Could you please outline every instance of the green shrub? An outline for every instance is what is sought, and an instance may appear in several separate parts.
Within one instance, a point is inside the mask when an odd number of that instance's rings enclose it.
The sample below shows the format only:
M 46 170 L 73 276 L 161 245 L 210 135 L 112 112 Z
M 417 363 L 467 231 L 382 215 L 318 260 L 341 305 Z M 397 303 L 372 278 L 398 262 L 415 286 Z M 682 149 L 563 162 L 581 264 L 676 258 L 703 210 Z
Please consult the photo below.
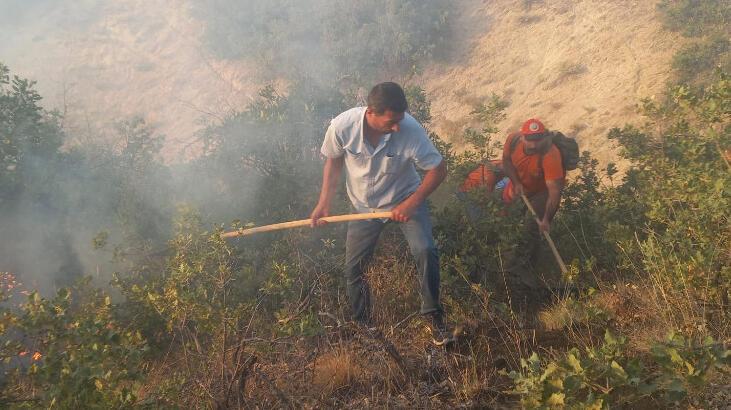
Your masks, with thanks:
M 705 74 L 710 73 L 718 66 L 726 70 L 731 70 L 731 42 L 726 38 L 717 35 L 704 40 L 693 42 L 678 52 L 673 59 L 673 67 L 678 77 L 678 82 L 683 83 L 687 83 L 692 81 Z
M 116 408 L 130 406 L 137 402 L 136 394 L 144 377 L 142 365 L 147 346 L 139 332 L 116 319 L 115 306 L 107 294 L 83 283 L 77 287 L 61 289 L 53 299 L 45 299 L 34 292 L 13 321 L 13 334 L 23 336 L 17 343 L 24 348 L 30 361 L 26 372 L 23 364 L 13 370 L 14 374 L 6 374 L 25 387 L 19 390 L 25 394 L 20 397 L 43 407 L 76 408 Z
M 602 346 L 595 348 L 588 348 L 584 351 L 575 348 L 555 359 L 545 362 L 535 353 L 528 359 L 521 359 L 521 370 L 508 373 L 515 385 L 514 393 L 520 395 L 522 405 L 526 408 L 552 408 L 601 409 L 619 406 L 642 407 L 677 404 L 686 399 L 689 393 L 703 386 L 709 376 L 719 369 L 728 369 L 731 364 L 731 350 L 726 350 L 710 338 L 700 341 L 690 340 L 679 334 L 670 334 L 666 341 L 654 344 L 648 357 L 627 357 L 626 338 L 613 336 L 607 329 Z
M 727 303 L 729 291 L 729 257 L 727 250 L 731 244 L 728 228 L 731 203 L 731 175 L 725 154 L 731 145 L 731 125 L 728 120 L 731 109 L 731 82 L 727 75 L 720 74 L 714 84 L 698 96 L 681 87 L 676 88 L 670 101 L 662 106 L 646 100 L 644 108 L 655 132 L 644 133 L 632 127 L 611 130 L 609 137 L 620 142 L 623 156 L 631 161 L 633 165 L 619 190 L 621 201 L 638 203 L 627 209 L 626 216 L 640 227 L 638 245 L 625 249 L 635 261 L 641 261 L 644 272 L 663 272 L 672 277 L 672 282 L 682 289 L 695 289 L 722 303 Z

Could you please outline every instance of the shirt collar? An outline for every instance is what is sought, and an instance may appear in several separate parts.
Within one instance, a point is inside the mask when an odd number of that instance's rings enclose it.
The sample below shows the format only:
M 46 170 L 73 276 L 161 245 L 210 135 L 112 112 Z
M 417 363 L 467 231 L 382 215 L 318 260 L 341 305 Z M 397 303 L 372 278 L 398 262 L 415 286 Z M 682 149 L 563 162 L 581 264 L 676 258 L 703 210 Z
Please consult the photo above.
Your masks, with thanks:
M 360 137 L 358 142 L 358 146 L 359 152 L 371 152 L 366 145 L 364 132 L 365 128 L 365 121 L 366 109 L 364 109 L 362 114 L 360 117 Z M 372 156 L 374 156 L 379 152 L 384 149 L 387 144 L 390 140 L 393 133 L 385 134 L 380 140 L 378 146 L 373 148 Z

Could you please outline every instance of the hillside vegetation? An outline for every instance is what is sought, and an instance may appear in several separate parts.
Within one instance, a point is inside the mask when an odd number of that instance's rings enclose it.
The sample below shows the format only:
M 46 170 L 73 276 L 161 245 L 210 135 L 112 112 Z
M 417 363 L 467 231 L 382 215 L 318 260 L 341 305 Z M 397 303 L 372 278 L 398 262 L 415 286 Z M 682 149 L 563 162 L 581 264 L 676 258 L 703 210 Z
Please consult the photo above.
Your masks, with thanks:
M 294 24 L 307 11 L 300 2 L 259 3 L 212 0 L 209 19 L 232 18 L 234 42 L 219 44 L 222 58 L 251 52 L 280 67 L 279 40 L 300 49 L 312 37 L 322 38 L 323 52 L 343 81 L 323 82 L 319 70 L 283 70 L 261 85 L 256 97 L 208 124 L 198 132 L 199 157 L 171 166 L 161 161 L 164 138 L 138 117 L 119 123 L 113 143 L 67 144 L 79 136 L 62 126 L 63 113 L 45 110 L 33 83 L 0 66 L 0 203 L 3 235 L 22 237 L 17 248 L 3 247 L 4 256 L 18 264 L 0 277 L 1 405 L 8 408 L 338 408 L 343 407 L 714 408 L 730 402 L 731 284 L 731 80 L 723 59 L 676 59 L 663 93 L 636 96 L 642 117 L 633 124 L 608 116 L 602 137 L 616 146 L 626 169 L 621 176 L 607 158 L 600 162 L 588 144 L 571 181 L 551 233 L 570 270 L 562 276 L 546 251 L 533 273 L 546 282 L 545 296 L 529 298 L 506 285 L 502 263 L 521 231 L 522 208 L 505 208 L 498 198 L 469 193 L 483 214 L 477 221 L 467 217 L 463 203 L 444 190 L 430 202 L 441 259 L 443 303 L 459 341 L 449 348 L 434 346 L 419 311 L 416 271 L 396 226 L 386 229 L 368 276 L 373 294 L 376 331 L 350 323 L 342 278 L 345 226 L 292 230 L 226 241 L 219 234 L 238 227 L 303 218 L 316 203 L 322 173 L 318 147 L 331 117 L 361 101 L 360 89 L 381 78 L 412 79 L 440 56 L 457 17 L 450 18 L 449 1 L 429 0 L 429 13 L 416 13 L 410 0 L 368 0 L 338 11 L 338 16 L 312 14 L 315 28 Z M 495 156 L 502 144 L 505 120 L 526 116 L 502 87 L 464 107 L 472 119 L 447 139 L 434 124 L 433 94 L 409 81 L 406 89 L 412 114 L 426 125 L 450 168 L 447 187 L 454 186 L 479 162 Z M 663 0 L 658 7 L 660 25 L 693 36 L 689 47 L 728 36 L 728 2 Z M 368 43 L 337 33 L 344 18 L 361 33 L 392 33 L 400 42 L 385 53 L 381 42 Z M 54 283 L 41 290 L 29 279 L 46 273 L 45 260 L 52 260 Z M 251 14 L 277 36 L 262 36 L 244 26 Z M 522 1 L 520 6 L 540 19 L 549 2 Z M 332 213 L 347 213 L 347 200 L 341 188 Z M 353 43 L 369 58 L 351 67 Z M 110 284 L 104 283 L 99 267 L 116 269 Z

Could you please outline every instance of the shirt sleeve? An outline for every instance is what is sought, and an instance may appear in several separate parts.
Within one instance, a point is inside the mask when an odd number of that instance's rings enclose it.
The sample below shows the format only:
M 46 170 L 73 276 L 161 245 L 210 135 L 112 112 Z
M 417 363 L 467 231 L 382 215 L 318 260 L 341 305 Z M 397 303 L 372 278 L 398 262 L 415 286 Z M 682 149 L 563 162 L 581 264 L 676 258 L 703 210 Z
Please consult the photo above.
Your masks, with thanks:
M 545 182 L 546 181 L 558 180 L 564 178 L 564 173 L 560 151 L 554 146 L 544 155 L 542 164 L 543 168 Z
M 325 134 L 325 138 L 321 147 L 321 154 L 328 158 L 341 158 L 344 154 L 344 150 L 342 142 L 338 137 L 335 128 L 335 126 L 331 123 L 327 130 Z
M 430 170 L 436 168 L 443 160 L 442 156 L 435 147 L 432 142 L 427 136 L 425 131 L 419 134 L 421 134 L 417 140 L 413 158 L 415 165 L 422 170 Z

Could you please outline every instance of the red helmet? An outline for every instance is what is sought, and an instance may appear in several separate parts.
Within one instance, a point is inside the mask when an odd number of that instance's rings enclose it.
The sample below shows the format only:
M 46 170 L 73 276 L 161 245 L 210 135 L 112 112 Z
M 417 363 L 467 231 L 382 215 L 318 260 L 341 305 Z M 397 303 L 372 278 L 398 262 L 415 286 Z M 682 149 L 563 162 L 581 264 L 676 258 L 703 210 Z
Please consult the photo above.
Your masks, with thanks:
M 546 128 L 540 120 L 534 118 L 530 118 L 522 125 L 520 133 L 527 139 L 530 140 L 538 140 L 543 138 L 546 134 Z

